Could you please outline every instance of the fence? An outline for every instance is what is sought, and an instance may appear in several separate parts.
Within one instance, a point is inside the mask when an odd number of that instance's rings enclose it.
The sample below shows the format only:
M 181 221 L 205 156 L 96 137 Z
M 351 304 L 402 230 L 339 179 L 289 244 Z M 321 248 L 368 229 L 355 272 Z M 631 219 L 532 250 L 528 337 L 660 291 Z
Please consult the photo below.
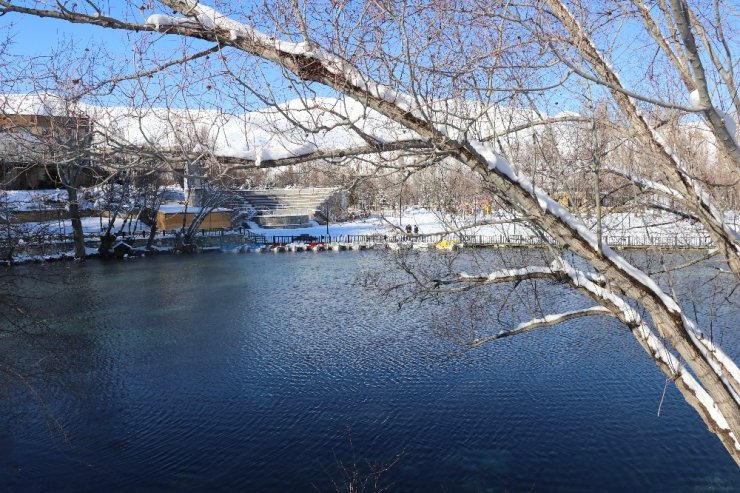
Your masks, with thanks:
M 513 247 L 542 246 L 556 243 L 548 234 L 543 237 L 523 235 L 480 235 L 446 234 L 438 234 L 404 235 L 349 235 L 336 237 L 336 241 L 352 243 L 358 242 L 377 243 L 385 242 L 392 243 L 414 242 L 421 243 L 437 243 L 443 240 L 453 240 L 474 247 Z M 655 234 L 647 236 L 607 235 L 603 237 L 603 242 L 613 247 L 622 248 L 706 248 L 711 247 L 711 240 L 707 235 L 699 234 Z
M 260 244 L 286 244 L 300 241 L 304 242 L 375 243 L 403 243 L 408 242 L 433 244 L 445 240 L 453 240 L 471 247 L 517 247 L 542 246 L 555 243 L 550 236 L 541 237 L 522 235 L 461 235 L 445 234 L 393 235 L 374 234 L 336 235 L 257 235 L 247 229 L 244 233 L 249 242 Z M 626 248 L 707 248 L 711 246 L 710 238 L 705 235 L 656 234 L 647 236 L 606 235 L 603 242 L 613 247 Z
M 328 235 L 271 235 L 257 234 L 245 228 L 231 228 L 205 229 L 197 231 L 196 238 L 208 238 L 220 244 L 228 242 L 229 238 L 236 239 L 240 242 L 264 245 L 273 244 L 287 244 L 295 242 L 350 243 L 384 244 L 389 243 L 411 243 L 434 244 L 444 240 L 457 241 L 469 247 L 537 247 L 554 242 L 552 238 L 522 235 L 473 235 L 451 234 L 387 235 L 382 234 Z M 712 247 L 708 235 L 697 234 L 611 235 L 604 235 L 604 242 L 612 247 L 621 248 L 697 249 Z M 39 254 L 73 248 L 72 235 L 58 234 L 41 234 L 22 237 L 22 241 L 16 241 L 17 248 Z M 118 238 L 131 244 L 138 244 L 148 239 L 149 231 L 143 231 L 137 234 L 123 235 Z M 179 230 L 163 230 L 157 232 L 155 239 L 157 243 L 173 239 Z M 88 247 L 97 247 L 100 240 L 100 234 L 87 234 L 84 241 Z

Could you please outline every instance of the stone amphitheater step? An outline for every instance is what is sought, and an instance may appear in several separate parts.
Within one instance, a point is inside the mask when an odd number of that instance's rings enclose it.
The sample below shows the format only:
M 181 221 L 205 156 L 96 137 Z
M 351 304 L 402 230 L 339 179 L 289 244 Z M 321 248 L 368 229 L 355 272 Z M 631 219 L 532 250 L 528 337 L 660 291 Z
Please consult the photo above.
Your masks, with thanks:
M 271 189 L 265 190 L 247 190 L 232 192 L 233 197 L 228 203 L 234 210 L 244 209 L 244 200 L 254 209 L 268 215 L 297 215 L 306 214 L 313 220 L 316 216 L 317 211 L 321 210 L 327 200 L 340 190 L 336 188 L 312 188 Z

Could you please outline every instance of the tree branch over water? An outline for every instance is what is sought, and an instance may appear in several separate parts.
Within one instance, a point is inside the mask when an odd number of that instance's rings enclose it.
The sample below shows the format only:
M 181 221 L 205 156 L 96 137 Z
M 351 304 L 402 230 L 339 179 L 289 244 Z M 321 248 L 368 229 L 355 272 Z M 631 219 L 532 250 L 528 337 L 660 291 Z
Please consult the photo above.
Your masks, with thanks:
M 240 89 L 220 89 L 242 105 L 253 84 L 239 69 L 270 62 L 279 73 L 286 90 L 281 93 L 272 79 L 264 82 L 262 101 L 271 101 L 277 113 L 287 112 L 276 98 L 281 94 L 300 93 L 302 104 L 315 99 L 317 87 L 357 104 L 364 114 L 381 115 L 384 139 L 357 125 L 358 118 L 345 108 L 343 117 L 329 122 L 312 112 L 310 125 L 292 115 L 293 128 L 324 134 L 338 127 L 353 130 L 361 142 L 333 149 L 313 149 L 274 159 L 247 159 L 231 167 L 235 170 L 257 166 L 289 166 L 317 159 L 331 159 L 399 151 L 410 155 L 379 165 L 394 166 L 403 178 L 443 159 L 473 172 L 482 189 L 498 198 L 513 214 L 527 218 L 540 236 L 553 239 L 546 253 L 551 266 L 491 275 L 427 279 L 417 268 L 406 270 L 418 290 L 406 299 L 432 297 L 445 288 L 457 294 L 497 284 L 545 278 L 569 286 L 601 306 L 573 312 L 573 317 L 608 312 L 627 326 L 653 363 L 671 380 L 736 462 L 740 463 L 740 370 L 687 315 L 677 296 L 601 240 L 602 164 L 608 155 L 622 152 L 624 163 L 637 156 L 647 156 L 646 168 L 659 168 L 660 180 L 649 187 L 674 197 L 702 225 L 728 269 L 740 280 L 740 246 L 736 232 L 728 225 L 717 198 L 693 175 L 690 151 L 678 153 L 661 132 L 663 112 L 701 112 L 731 169 L 740 159 L 729 119 L 719 119 L 707 80 L 732 81 L 726 77 L 708 77 L 691 30 L 688 2 L 672 1 L 670 15 L 679 34 L 669 42 L 679 45 L 689 62 L 701 105 L 685 106 L 682 99 L 647 86 L 631 89 L 620 76 L 608 57 L 619 37 L 592 7 L 584 4 L 577 12 L 560 0 L 524 3 L 515 7 L 487 3 L 474 12 L 430 2 L 408 10 L 405 3 L 361 3 L 350 17 L 320 15 L 322 4 L 267 4 L 250 8 L 238 2 L 219 2 L 219 10 L 195 0 L 163 0 L 159 3 L 176 14 L 155 13 L 143 25 L 104 14 L 105 9 L 70 10 L 63 5 L 47 11 L 0 0 L 0 12 L 48 17 L 133 32 L 156 32 L 185 41 L 206 41 L 222 47 L 220 63 L 230 66 L 217 74 Z M 516 119 L 526 95 L 534 107 L 566 94 L 589 105 L 588 112 L 616 125 L 597 125 L 595 117 L 588 133 L 580 133 L 578 160 L 586 163 L 583 195 L 596 197 L 596 233 L 583 219 L 576 207 L 546 192 L 544 176 L 565 150 L 555 144 L 546 153 L 542 141 L 524 132 L 532 118 Z M 161 101 L 188 100 L 193 87 L 184 80 L 163 79 Z M 607 127 L 628 128 L 629 134 L 612 147 L 602 144 Z M 601 108 L 595 108 L 591 95 L 594 80 L 600 85 Z M 544 118 L 550 131 L 574 118 Z M 504 96 L 499 89 L 512 83 L 523 87 Z M 533 142 L 530 155 L 518 152 L 527 138 Z M 737 93 L 737 87 L 716 86 L 721 95 Z M 520 330 L 550 323 L 545 318 L 527 323 Z M 212 146 L 203 150 L 205 156 L 225 156 Z M 526 87 L 549 91 L 552 83 L 552 93 L 533 96 Z M 182 58 L 183 73 L 193 77 L 187 70 L 194 60 Z M 197 104 L 206 105 L 219 99 L 201 96 Z M 274 125 L 277 134 L 286 135 L 291 130 Z M 682 57 L 668 59 L 667 70 Z M 631 181 L 645 185 L 646 176 Z M 156 138 L 146 137 L 156 149 Z M 521 129 L 509 135 L 506 129 Z

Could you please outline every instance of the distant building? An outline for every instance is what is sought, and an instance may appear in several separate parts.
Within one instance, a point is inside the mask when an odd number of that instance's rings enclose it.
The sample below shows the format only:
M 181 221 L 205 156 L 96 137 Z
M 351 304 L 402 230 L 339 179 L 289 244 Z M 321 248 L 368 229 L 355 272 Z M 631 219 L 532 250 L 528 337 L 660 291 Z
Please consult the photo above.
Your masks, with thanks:
M 0 114 L 0 187 L 8 189 L 26 189 L 55 188 L 64 185 L 64 175 L 74 166 L 75 186 L 91 186 L 100 172 L 91 164 L 90 153 L 90 145 L 92 138 L 92 125 L 90 119 L 86 117 L 55 116 L 27 114 Z

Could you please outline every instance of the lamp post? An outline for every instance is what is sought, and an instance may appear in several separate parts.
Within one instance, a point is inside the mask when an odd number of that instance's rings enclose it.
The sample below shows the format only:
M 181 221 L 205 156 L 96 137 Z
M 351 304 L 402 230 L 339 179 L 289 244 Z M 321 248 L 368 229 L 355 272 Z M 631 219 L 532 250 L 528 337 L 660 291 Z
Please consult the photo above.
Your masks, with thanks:
M 403 182 L 402 182 L 400 187 L 399 194 L 399 227 L 402 227 L 402 202 Z
M 324 203 L 325 210 L 325 214 L 324 214 L 326 222 L 326 233 L 328 237 L 329 235 L 329 210 L 330 210 L 328 202 Z

